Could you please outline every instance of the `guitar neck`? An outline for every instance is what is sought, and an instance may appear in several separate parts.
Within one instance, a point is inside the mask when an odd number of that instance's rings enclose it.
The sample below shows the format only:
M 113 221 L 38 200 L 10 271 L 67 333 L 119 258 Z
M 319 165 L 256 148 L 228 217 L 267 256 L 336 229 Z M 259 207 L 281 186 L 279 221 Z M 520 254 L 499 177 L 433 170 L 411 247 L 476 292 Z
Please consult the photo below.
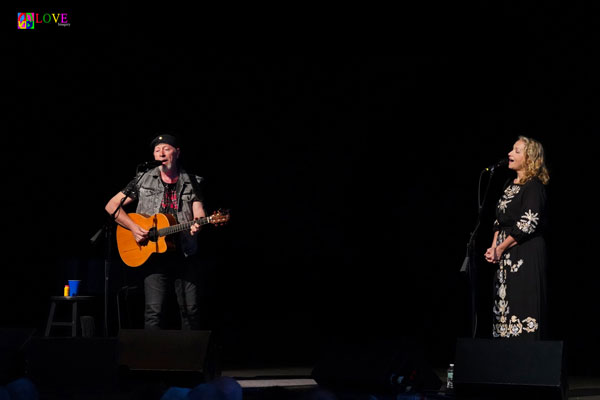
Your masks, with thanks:
M 158 235 L 162 237 L 165 236 L 184 231 L 189 230 L 193 224 L 203 225 L 211 223 L 209 217 L 202 217 L 192 221 L 174 225 L 160 229 L 158 231 Z

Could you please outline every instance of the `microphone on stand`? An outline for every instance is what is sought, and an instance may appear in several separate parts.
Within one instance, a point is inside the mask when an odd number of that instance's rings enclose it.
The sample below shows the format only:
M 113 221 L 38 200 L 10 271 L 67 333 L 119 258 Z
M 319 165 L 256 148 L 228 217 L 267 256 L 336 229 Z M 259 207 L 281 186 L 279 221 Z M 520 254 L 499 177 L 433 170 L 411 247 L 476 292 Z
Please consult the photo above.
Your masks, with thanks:
M 509 159 L 505 158 L 490 166 L 484 169 L 486 171 L 488 171 L 493 172 L 496 168 L 503 167 L 508 165 L 508 160 Z
M 147 169 L 156 167 L 162 165 L 166 161 L 164 160 L 160 161 L 156 160 L 152 160 L 154 161 L 150 161 L 144 162 L 138 165 L 138 170 L 143 169 Z

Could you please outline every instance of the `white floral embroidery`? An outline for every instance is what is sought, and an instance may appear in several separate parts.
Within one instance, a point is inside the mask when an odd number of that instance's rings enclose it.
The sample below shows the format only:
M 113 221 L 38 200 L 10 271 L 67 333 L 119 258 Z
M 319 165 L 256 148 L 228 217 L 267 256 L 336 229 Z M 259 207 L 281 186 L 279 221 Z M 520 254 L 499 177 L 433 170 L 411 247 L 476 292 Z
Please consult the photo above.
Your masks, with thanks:
M 505 194 L 510 197 L 512 198 L 513 197 L 520 192 L 521 186 L 517 185 L 512 185 L 506 188 L 508 189 L 505 190 Z
M 533 213 L 530 209 L 522 216 L 519 222 L 517 222 L 517 227 L 525 233 L 530 234 L 534 232 L 537 226 L 539 220 L 538 213 Z
M 539 327 L 537 321 L 531 317 L 527 317 L 521 321 L 515 314 L 509 317 L 510 313 L 509 303 L 506 299 L 508 286 L 507 285 L 507 273 L 509 269 L 511 273 L 516 273 L 525 262 L 521 259 L 513 264 L 509 253 L 503 255 L 500 261 L 497 273 L 497 282 L 496 286 L 498 299 L 494 302 L 493 312 L 495 316 L 496 322 L 493 326 L 492 337 L 503 337 L 520 336 L 523 332 L 532 333 L 537 331 Z
M 509 337 L 508 331 L 508 327 L 506 323 L 501 323 L 503 324 L 498 324 L 494 325 L 493 337 Z
M 506 236 L 507 236 L 505 231 L 503 230 L 499 232 L 496 243 L 497 247 L 499 245 L 506 240 Z
M 521 260 L 518 261 L 517 264 L 513 265 L 511 265 L 511 272 L 518 272 L 519 268 L 522 266 L 523 262 L 522 258 Z
M 501 299 L 505 299 L 506 295 L 506 285 L 503 284 L 499 286 L 498 290 L 498 294 Z M 501 305 L 499 305 L 498 309 L 507 309 L 503 306 L 508 303 L 506 302 Z
M 509 327 L 509 331 L 512 336 L 518 336 L 522 333 L 523 327 L 522 323 L 521 322 L 517 317 L 513 315 L 510 322 Z
M 496 316 L 496 320 L 500 322 L 494 325 L 493 334 L 494 337 L 505 337 L 509 336 L 508 327 L 506 323 L 506 317 L 510 311 L 508 302 L 506 299 L 506 271 L 504 268 L 503 263 L 501 263 L 497 272 L 497 278 L 498 282 L 496 286 L 497 288 L 497 294 L 499 299 L 495 301 L 493 312 Z
M 534 332 L 538 329 L 539 326 L 537 322 L 534 318 L 530 317 L 529 317 L 521 321 L 524 323 L 523 330 L 524 330 L 529 333 Z
M 519 269 L 523 264 L 524 263 L 523 259 L 520 259 L 515 263 L 514 264 L 510 258 L 510 255 L 511 254 L 507 253 L 503 255 L 503 259 L 501 261 L 503 265 L 503 268 L 510 268 L 510 272 L 518 272 Z
M 515 196 L 517 194 L 520 192 L 520 186 L 518 185 L 511 185 L 505 189 L 504 193 L 501 199 L 499 200 L 498 205 L 499 210 L 503 212 L 503 214 L 506 210 L 508 205 L 512 200 Z
M 539 329 L 539 325 L 537 321 L 532 317 L 528 317 L 521 321 L 517 316 L 513 315 L 508 323 L 506 318 L 498 319 L 499 323 L 493 325 L 493 337 L 503 337 L 520 336 L 524 331 L 528 333 L 534 333 Z
M 503 198 L 499 201 L 498 206 L 498 208 L 503 212 L 505 212 L 507 207 L 511 200 L 507 200 Z

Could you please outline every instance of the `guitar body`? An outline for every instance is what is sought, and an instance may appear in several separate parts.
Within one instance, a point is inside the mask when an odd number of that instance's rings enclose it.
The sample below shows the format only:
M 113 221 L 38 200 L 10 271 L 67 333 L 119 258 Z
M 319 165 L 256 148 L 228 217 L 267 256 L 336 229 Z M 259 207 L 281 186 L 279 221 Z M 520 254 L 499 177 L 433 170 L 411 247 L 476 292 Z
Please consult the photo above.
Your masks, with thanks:
M 155 253 L 164 253 L 171 246 L 164 237 L 157 237 L 155 241 L 149 240 L 143 246 L 137 243 L 131 231 L 117 224 L 116 239 L 119 252 L 121 258 L 125 264 L 131 267 L 136 267 L 140 266 L 147 261 L 150 256 Z M 130 212 L 129 216 L 133 221 L 144 229 L 150 231 L 154 229 L 158 230 L 175 224 L 175 219 L 172 215 L 164 214 L 156 214 L 150 217 L 140 214 Z

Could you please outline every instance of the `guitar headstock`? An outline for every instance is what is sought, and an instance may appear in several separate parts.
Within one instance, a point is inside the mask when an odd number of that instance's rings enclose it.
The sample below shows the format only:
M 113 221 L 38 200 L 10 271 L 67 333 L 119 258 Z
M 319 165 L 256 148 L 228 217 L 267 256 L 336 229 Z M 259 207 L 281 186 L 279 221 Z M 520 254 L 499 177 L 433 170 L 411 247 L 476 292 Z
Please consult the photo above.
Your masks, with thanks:
M 210 223 L 215 225 L 216 226 L 222 225 L 226 224 L 229 220 L 230 218 L 230 214 L 229 210 L 220 210 L 213 212 L 213 214 L 212 215 L 208 217 Z

